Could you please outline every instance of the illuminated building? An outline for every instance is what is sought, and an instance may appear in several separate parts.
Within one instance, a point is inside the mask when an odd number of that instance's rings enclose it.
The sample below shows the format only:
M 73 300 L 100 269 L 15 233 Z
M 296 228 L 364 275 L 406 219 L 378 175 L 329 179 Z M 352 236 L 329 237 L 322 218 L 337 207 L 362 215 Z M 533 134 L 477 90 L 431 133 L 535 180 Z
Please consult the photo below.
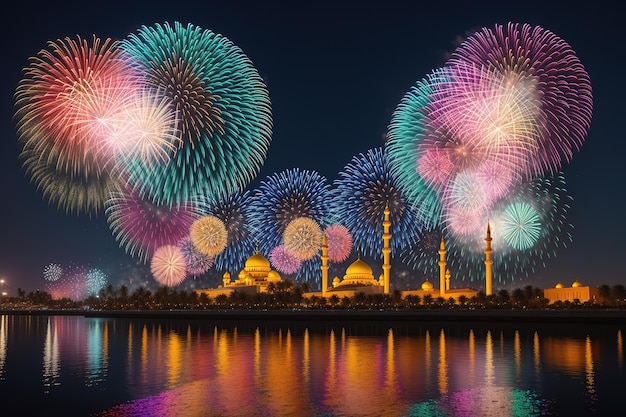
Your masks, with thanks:
M 256 253 L 248 258 L 245 263 L 245 267 L 240 272 L 237 280 L 232 281 L 230 273 L 227 270 L 223 275 L 223 285 L 217 288 L 211 289 L 199 289 L 194 291 L 199 295 L 205 294 L 210 297 L 214 297 L 221 294 L 229 295 L 234 291 L 250 294 L 264 293 L 268 291 L 268 284 L 282 281 L 280 274 L 271 268 L 270 263 L 264 256 L 259 253 L 258 248 Z
M 451 271 L 447 267 L 445 241 L 443 235 L 440 243 L 439 256 L 439 263 L 440 271 L 439 276 L 440 286 L 438 292 L 434 287 L 432 283 L 427 279 L 422 284 L 420 289 L 402 291 L 403 298 L 407 296 L 407 295 L 418 296 L 423 300 L 425 295 L 429 295 L 434 299 L 440 297 L 447 299 L 453 298 L 457 303 L 460 296 L 465 296 L 468 300 L 478 295 L 478 290 L 467 288 L 450 288 Z
M 577 280 L 575 280 L 570 287 L 566 287 L 559 281 L 554 288 L 548 288 L 544 289 L 544 298 L 548 299 L 550 304 L 558 301 L 568 301 L 573 302 L 577 300 L 582 303 L 587 302 L 595 303 L 600 301 L 600 293 L 598 288 L 585 286 Z

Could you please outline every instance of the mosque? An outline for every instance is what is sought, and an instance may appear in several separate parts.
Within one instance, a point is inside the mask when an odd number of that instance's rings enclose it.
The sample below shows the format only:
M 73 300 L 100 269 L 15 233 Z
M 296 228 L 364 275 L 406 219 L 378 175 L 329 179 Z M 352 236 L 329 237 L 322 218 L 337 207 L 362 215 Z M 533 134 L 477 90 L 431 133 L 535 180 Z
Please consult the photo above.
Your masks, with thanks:
M 583 285 L 580 281 L 575 280 L 570 287 L 566 287 L 559 281 L 554 288 L 548 288 L 544 289 L 544 298 L 548 299 L 550 304 L 559 301 L 568 301 L 573 302 L 577 300 L 582 303 L 586 302 L 590 302 L 594 303 L 601 302 L 600 292 L 598 288 Z
M 390 293 L 390 285 L 391 253 L 390 212 L 387 206 L 384 211 L 383 232 L 383 257 L 382 274 L 376 280 L 372 268 L 358 256 L 356 260 L 348 266 L 342 280 L 336 275 L 329 286 L 328 279 L 328 251 L 327 238 L 323 234 L 321 249 L 321 291 L 304 293 L 303 297 L 310 297 L 315 296 L 328 298 L 335 296 L 340 298 L 353 296 L 358 293 L 369 295 Z M 234 290 L 250 295 L 267 292 L 269 284 L 282 281 L 280 274 L 271 268 L 270 262 L 258 252 L 258 247 L 256 253 L 246 260 L 244 268 L 240 271 L 237 280 L 232 281 L 230 274 L 227 270 L 223 276 L 223 285 L 212 289 L 200 289 L 194 290 L 198 295 L 205 294 L 212 298 L 221 294 L 230 295 Z M 442 236 L 439 252 L 439 290 L 435 289 L 433 285 L 428 279 L 422 284 L 420 289 L 402 291 L 402 296 L 417 295 L 422 299 L 426 295 L 430 295 L 434 298 L 442 297 L 446 299 L 453 298 L 458 301 L 459 297 L 464 296 L 469 299 L 477 295 L 480 291 L 469 288 L 450 288 L 451 272 L 447 269 L 445 241 Z M 492 265 L 491 232 L 488 224 L 485 240 L 486 295 L 492 295 Z

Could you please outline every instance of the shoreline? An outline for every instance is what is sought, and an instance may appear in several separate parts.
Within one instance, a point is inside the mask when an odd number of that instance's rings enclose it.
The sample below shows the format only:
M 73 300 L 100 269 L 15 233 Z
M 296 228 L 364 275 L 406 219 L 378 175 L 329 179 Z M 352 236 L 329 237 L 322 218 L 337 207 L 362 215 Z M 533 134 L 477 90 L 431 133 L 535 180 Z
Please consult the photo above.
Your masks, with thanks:
M 472 310 L 468 309 L 446 310 L 441 309 L 407 310 L 380 309 L 364 310 L 309 310 L 305 309 L 283 310 L 62 310 L 35 309 L 31 310 L 0 310 L 0 314 L 15 315 L 79 315 L 88 318 L 139 318 L 162 319 L 185 319 L 259 321 L 323 321 L 408 322 L 442 321 L 450 322 L 539 323 L 619 324 L 626 324 L 626 310 L 597 310 L 593 309 L 561 310 Z

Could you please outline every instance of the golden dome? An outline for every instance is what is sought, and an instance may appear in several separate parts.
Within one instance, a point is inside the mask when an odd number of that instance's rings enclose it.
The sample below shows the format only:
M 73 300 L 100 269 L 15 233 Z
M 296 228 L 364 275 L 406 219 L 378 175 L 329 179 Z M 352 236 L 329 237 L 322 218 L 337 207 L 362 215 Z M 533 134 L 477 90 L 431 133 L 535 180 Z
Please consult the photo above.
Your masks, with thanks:
M 270 267 L 270 263 L 264 256 L 257 252 L 246 260 L 245 266 L 245 270 L 256 270 L 261 269 L 269 271 Z
M 560 282 L 558 282 L 555 287 L 556 288 L 564 288 L 564 285 Z
M 278 272 L 274 270 L 270 270 L 267 275 L 267 280 L 270 281 L 281 281 L 282 279 L 282 278 Z
M 226 279 L 230 280 L 231 276 L 229 272 L 227 271 L 223 274 L 223 278 Z
M 432 283 L 428 281 L 428 279 L 421 285 L 422 290 L 426 291 L 430 291 L 433 290 L 433 285 Z
M 362 275 L 373 276 L 373 272 L 369 265 L 363 261 L 359 258 L 349 266 L 346 270 L 346 276 L 358 275 Z
M 572 285 L 572 287 L 582 287 L 582 284 L 577 280 L 576 279 Z

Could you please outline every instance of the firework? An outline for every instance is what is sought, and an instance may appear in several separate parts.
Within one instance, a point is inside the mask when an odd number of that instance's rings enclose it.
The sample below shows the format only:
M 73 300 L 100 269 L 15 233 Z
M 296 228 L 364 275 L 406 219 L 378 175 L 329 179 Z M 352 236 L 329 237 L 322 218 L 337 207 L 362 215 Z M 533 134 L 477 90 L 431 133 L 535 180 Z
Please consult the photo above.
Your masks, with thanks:
M 214 257 L 221 253 L 226 248 L 228 235 L 224 222 L 215 216 L 209 215 L 203 215 L 192 224 L 190 230 L 190 237 L 195 247 L 202 253 L 210 257 Z
M 434 108 L 444 108 L 447 119 L 452 120 L 469 140 L 505 146 L 510 151 L 528 158 L 528 162 L 523 166 L 528 168 L 532 177 L 553 175 L 581 148 L 590 126 L 592 114 L 592 90 L 589 76 L 573 50 L 564 40 L 544 28 L 527 24 L 509 23 L 505 26 L 496 24 L 493 29 L 485 28 L 466 39 L 453 53 L 447 64 L 456 74 L 452 93 L 448 90 L 445 98 L 437 99 Z
M 204 214 L 213 215 L 222 221 L 226 228 L 228 237 L 226 248 L 214 258 L 214 262 L 215 268 L 219 270 L 234 271 L 241 267 L 245 262 L 250 253 L 254 252 L 255 247 L 251 232 L 249 208 L 251 197 L 251 193 L 247 191 L 237 192 L 225 197 L 218 198 L 214 201 L 206 202 L 202 204 L 202 210 Z
M 270 261 L 273 266 L 280 272 L 286 274 L 293 274 L 298 271 L 302 264 L 302 258 L 295 254 L 289 250 L 283 245 L 279 245 L 273 249 L 270 253 Z
M 172 111 L 177 113 L 180 146 L 169 163 L 146 167 L 141 161 L 128 165 L 129 181 L 159 203 L 175 204 L 180 201 L 188 201 L 194 196 L 209 193 L 226 194 L 242 189 L 257 175 L 264 160 L 270 142 L 272 122 L 268 91 L 257 71 L 242 50 L 222 35 L 191 25 L 184 26 L 176 21 L 173 26 L 167 23 L 142 28 L 121 42 L 122 49 L 132 57 L 143 76 L 143 82 L 153 93 L 168 98 Z
M 427 77 L 416 82 L 406 94 L 394 111 L 388 130 L 385 148 L 388 155 L 388 169 L 397 182 L 397 186 L 418 213 L 423 224 L 430 227 L 435 227 L 439 224 L 442 207 L 438 191 L 448 180 L 452 176 L 453 165 L 448 154 L 444 151 L 434 147 L 423 149 L 422 144 L 429 135 L 428 122 L 428 106 L 432 92 L 432 85 L 440 82 L 441 74 L 437 72 L 433 72 Z
M 349 256 L 352 250 L 352 236 L 347 227 L 341 224 L 331 224 L 323 231 L 327 238 L 328 252 L 329 261 L 339 263 L 345 261 Z
M 525 202 L 519 202 L 510 204 L 503 210 L 499 224 L 501 237 L 515 250 L 527 250 L 537 243 L 541 232 L 541 219 L 537 211 L 532 204 Z
M 132 256 L 136 257 L 145 262 L 152 256 L 157 248 L 166 245 L 175 245 L 183 238 L 189 235 L 190 228 L 199 216 L 194 205 L 189 204 L 173 207 L 158 205 L 146 198 L 142 198 L 133 190 L 127 188 L 125 192 L 113 193 L 107 203 L 106 213 L 107 221 L 117 242 Z
M 300 170 L 296 168 L 271 175 L 262 182 L 253 195 L 249 208 L 250 218 L 250 226 L 253 233 L 253 240 L 258 242 L 262 251 L 267 252 L 282 243 L 283 234 L 288 224 L 297 218 L 304 217 L 314 220 L 321 227 L 325 226 L 331 214 L 328 202 L 330 198 L 330 185 L 327 180 L 316 171 Z
M 86 275 L 86 288 L 88 296 L 97 296 L 101 290 L 107 286 L 108 280 L 108 276 L 102 271 L 98 269 L 90 269 Z
M 187 275 L 185 257 L 181 249 L 174 245 L 165 245 L 156 250 L 151 260 L 150 267 L 154 279 L 161 284 L 168 287 L 173 287 L 178 285 L 183 282 Z
M 64 272 L 60 279 L 53 281 L 48 281 L 46 284 L 46 291 L 51 295 L 53 299 L 61 299 L 65 298 L 77 301 L 83 301 L 87 296 L 87 271 L 85 267 L 78 265 L 71 264 L 63 268 Z
M 374 148 L 363 154 L 353 157 L 350 163 L 346 165 L 334 182 L 335 186 L 333 199 L 335 211 L 352 235 L 354 246 L 362 255 L 382 257 L 383 242 L 382 242 L 384 211 L 387 206 L 390 211 L 391 231 L 393 236 L 391 240 L 392 250 L 408 245 L 410 241 L 416 237 L 421 225 L 421 218 L 408 201 L 397 185 L 397 181 L 389 168 L 387 152 L 381 148 Z
M 178 242 L 178 245 L 185 257 L 187 273 L 194 276 L 202 275 L 212 267 L 214 262 L 213 258 L 199 251 L 194 245 L 190 237 L 185 237 Z
M 15 95 L 18 138 L 23 150 L 21 157 L 38 188 L 43 188 L 46 196 L 69 211 L 95 213 L 102 208 L 101 201 L 85 205 L 85 201 L 99 200 L 89 193 L 90 200 L 72 187 L 62 189 L 75 198 L 83 197 L 82 201 L 66 200 L 53 190 L 64 182 L 57 177 L 70 177 L 70 184 L 75 182 L 93 193 L 93 184 L 108 184 L 107 176 L 115 163 L 115 159 L 106 144 L 114 142 L 120 127 L 118 122 L 121 113 L 134 104 L 133 100 L 137 94 L 140 78 L 133 66 L 111 39 L 102 40 L 94 36 L 92 43 L 79 37 L 75 40 L 68 38 L 49 43 L 49 48 L 41 50 L 37 56 L 30 59 L 30 65 L 24 70 L 25 76 L 20 80 Z M 97 191 L 107 192 L 106 188 Z
M 310 259 L 318 253 L 320 249 L 322 237 L 322 232 L 320 227 L 316 221 L 309 218 L 301 217 L 293 220 L 286 226 L 283 236 L 283 243 L 286 249 L 300 257 L 303 261 Z
M 60 264 L 52 263 L 45 267 L 43 272 L 44 278 L 45 280 L 50 281 L 56 281 L 61 278 L 61 277 L 63 273 L 63 269 Z

